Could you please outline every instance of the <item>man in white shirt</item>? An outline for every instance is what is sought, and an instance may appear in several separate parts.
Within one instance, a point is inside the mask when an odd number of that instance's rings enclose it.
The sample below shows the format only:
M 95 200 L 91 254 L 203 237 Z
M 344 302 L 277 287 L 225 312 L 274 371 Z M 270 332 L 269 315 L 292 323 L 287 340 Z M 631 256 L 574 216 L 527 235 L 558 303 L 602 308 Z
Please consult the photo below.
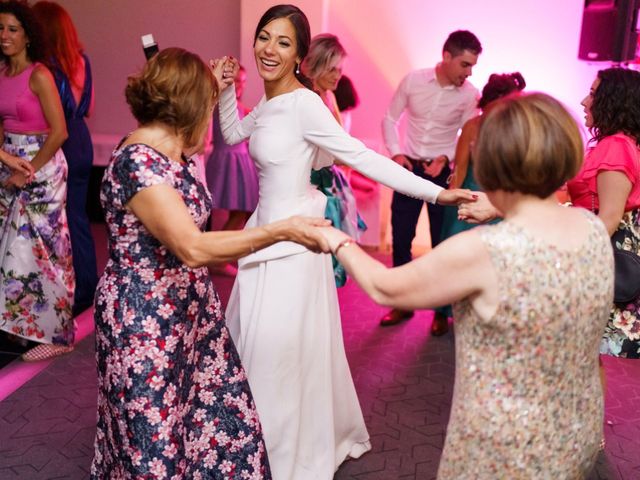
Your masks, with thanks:
M 482 50 L 480 42 L 473 33 L 460 29 L 450 34 L 443 47 L 442 60 L 436 67 L 411 71 L 401 82 L 393 97 L 382 123 L 383 135 L 388 150 L 394 161 L 416 174 L 446 188 L 447 180 L 451 172 L 449 163 L 454 156 L 458 131 L 466 121 L 476 114 L 476 107 L 479 91 L 465 79 L 470 76 Z M 394 192 L 392 206 L 393 265 L 398 266 L 411 261 L 411 247 L 423 201 Z M 432 248 L 436 246 L 440 240 L 444 207 L 437 205 L 427 205 L 429 218 Z M 380 323 L 384 326 L 393 325 L 412 317 L 415 312 L 393 309 L 382 318 Z M 437 336 L 448 332 L 448 319 L 436 314 L 430 332 Z M 398 124 L 403 114 L 407 114 L 407 128 L 403 147 L 399 141 Z

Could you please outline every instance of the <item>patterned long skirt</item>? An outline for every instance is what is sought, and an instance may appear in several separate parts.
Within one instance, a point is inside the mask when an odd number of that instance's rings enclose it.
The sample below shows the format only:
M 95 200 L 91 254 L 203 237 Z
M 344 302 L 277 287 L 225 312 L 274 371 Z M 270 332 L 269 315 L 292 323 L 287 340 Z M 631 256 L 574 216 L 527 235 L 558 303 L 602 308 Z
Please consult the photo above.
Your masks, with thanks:
M 12 172 L 0 163 L 0 330 L 37 342 L 61 345 L 72 345 L 74 340 L 75 328 L 71 313 L 75 285 L 70 240 L 65 212 L 67 165 L 63 152 L 59 149 L 54 156 L 36 173 L 32 181 L 20 189 L 5 186 L 5 182 Z M 3 150 L 9 154 L 30 160 L 34 158 L 46 139 L 46 135 L 19 135 L 5 132 Z
M 600 353 L 626 358 L 640 359 L 640 297 L 626 304 L 614 304 L 603 337 L 600 348 Z M 640 235 L 640 209 L 625 212 L 617 230 L 623 230 L 627 232 L 624 243 L 620 247 L 626 250 L 634 252 L 640 255 L 640 243 L 638 239 Z

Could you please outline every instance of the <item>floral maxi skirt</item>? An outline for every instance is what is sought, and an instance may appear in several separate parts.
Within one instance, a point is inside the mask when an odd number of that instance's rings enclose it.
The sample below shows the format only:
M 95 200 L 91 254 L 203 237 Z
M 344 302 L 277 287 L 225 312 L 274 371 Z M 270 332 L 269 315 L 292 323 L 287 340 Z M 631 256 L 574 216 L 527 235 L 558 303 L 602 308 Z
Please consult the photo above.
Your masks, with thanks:
M 600 353 L 626 358 L 640 359 L 640 297 L 626 304 L 614 304 L 610 314 L 610 318 L 604 333 L 600 348 Z M 625 240 L 623 245 L 617 245 L 620 248 L 640 254 L 640 209 L 626 212 L 623 216 L 618 229 L 625 231 Z
M 9 187 L 4 184 L 12 173 L 4 164 L 0 165 L 0 330 L 37 342 L 61 345 L 72 345 L 74 340 L 75 328 L 71 313 L 75 283 L 72 262 L 71 247 L 65 211 L 66 196 L 67 164 L 63 153 L 59 149 L 54 156 L 37 172 L 31 182 L 20 189 Z M 26 135 L 5 133 L 3 150 L 9 154 L 30 160 L 34 158 L 46 139 L 46 135 Z

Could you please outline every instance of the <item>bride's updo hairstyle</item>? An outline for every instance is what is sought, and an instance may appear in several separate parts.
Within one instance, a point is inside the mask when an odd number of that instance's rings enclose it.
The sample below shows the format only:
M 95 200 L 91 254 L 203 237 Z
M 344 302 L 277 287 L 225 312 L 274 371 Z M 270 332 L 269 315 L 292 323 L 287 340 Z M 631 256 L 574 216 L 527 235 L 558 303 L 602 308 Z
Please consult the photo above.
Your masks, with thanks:
M 482 123 L 473 153 L 477 181 L 485 191 L 490 192 L 498 190 L 531 194 L 543 199 L 548 197 L 578 172 L 583 160 L 583 143 L 579 128 L 573 118 L 561 103 L 548 95 L 539 93 L 500 98 Z
M 183 140 L 185 148 L 192 148 L 200 144 L 205 134 L 219 92 L 216 81 L 211 71 L 198 55 L 180 48 L 168 48 L 161 51 L 148 60 L 141 72 L 128 78 L 125 94 L 127 102 L 133 115 L 141 126 L 156 122 L 172 127 Z

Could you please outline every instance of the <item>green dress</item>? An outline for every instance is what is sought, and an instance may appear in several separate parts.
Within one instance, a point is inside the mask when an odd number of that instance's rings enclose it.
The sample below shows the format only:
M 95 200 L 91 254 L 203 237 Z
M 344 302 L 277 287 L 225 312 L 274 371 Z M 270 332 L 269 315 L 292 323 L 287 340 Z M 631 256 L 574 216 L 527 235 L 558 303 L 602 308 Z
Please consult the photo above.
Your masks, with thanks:
M 471 229 L 479 225 L 466 222 L 458 219 L 457 207 L 453 206 L 445 206 L 444 211 L 443 224 L 441 232 L 441 241 L 442 241 L 464 231 Z M 470 159 L 468 166 L 466 175 L 460 188 L 464 189 L 468 189 L 472 191 L 480 191 L 481 189 L 475 179 L 473 171 L 473 164 Z M 446 317 L 452 317 L 451 305 L 447 305 L 442 307 L 437 308 L 436 311 L 442 314 Z M 489 223 L 497 223 L 500 219 L 496 219 Z
M 366 230 L 366 225 L 358 213 L 355 199 L 347 178 L 337 165 L 332 165 L 311 172 L 311 183 L 328 198 L 325 210 L 325 218 L 331 220 L 334 227 L 346 233 L 357 241 L 360 233 Z M 345 285 L 347 277 L 344 267 L 337 261 L 336 257 L 332 255 L 332 261 L 336 286 L 341 287 Z

